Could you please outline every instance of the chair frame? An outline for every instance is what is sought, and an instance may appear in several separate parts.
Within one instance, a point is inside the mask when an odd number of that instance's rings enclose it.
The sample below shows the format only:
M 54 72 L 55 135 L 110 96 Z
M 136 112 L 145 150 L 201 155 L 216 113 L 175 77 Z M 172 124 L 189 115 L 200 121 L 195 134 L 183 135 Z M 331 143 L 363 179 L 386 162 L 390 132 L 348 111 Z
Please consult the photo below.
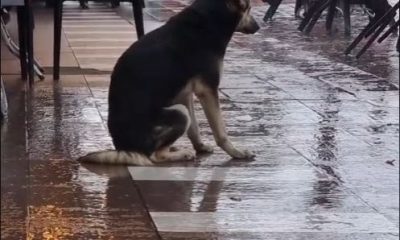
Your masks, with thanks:
M 53 62 L 53 80 L 60 80 L 60 61 L 61 39 L 62 20 L 63 2 L 65 0 L 55 0 L 54 11 L 54 31 Z M 145 7 L 144 0 L 128 0 L 132 3 L 134 20 L 138 39 L 140 39 L 144 34 L 143 8 Z

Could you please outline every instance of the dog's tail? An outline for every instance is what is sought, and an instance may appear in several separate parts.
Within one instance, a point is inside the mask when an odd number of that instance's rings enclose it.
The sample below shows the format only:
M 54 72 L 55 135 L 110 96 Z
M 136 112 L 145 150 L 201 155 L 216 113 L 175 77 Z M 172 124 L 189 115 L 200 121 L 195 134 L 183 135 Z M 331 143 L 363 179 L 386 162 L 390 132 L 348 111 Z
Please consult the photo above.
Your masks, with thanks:
M 142 154 L 134 152 L 122 151 L 110 150 L 101 151 L 90 153 L 85 156 L 79 158 L 78 161 L 85 163 L 98 163 L 103 164 L 124 165 L 133 165 L 144 166 L 153 165 L 152 161 L 146 156 Z

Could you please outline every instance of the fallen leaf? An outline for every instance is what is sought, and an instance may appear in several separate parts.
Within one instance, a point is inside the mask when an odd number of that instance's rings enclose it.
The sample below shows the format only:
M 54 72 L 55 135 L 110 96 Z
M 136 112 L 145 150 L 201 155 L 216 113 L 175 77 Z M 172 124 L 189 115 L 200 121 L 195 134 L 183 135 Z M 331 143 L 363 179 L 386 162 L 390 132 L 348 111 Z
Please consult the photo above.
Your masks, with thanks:
M 394 165 L 395 160 L 389 160 L 385 162 L 388 164 L 391 165 L 395 166 Z
M 243 200 L 239 197 L 230 197 L 231 200 L 236 201 L 240 201 Z

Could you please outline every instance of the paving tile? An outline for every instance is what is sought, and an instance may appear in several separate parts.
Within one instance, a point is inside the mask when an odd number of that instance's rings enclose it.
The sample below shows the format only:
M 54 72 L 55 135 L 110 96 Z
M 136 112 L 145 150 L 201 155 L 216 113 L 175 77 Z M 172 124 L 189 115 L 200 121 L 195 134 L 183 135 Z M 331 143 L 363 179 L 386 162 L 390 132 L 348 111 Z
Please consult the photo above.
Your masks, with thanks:
M 288 213 L 273 214 L 240 212 L 232 213 L 175 213 L 155 212 L 150 214 L 160 232 L 166 232 L 242 232 L 246 231 L 251 232 L 296 232 L 311 233 L 315 232 L 320 233 L 328 232 L 347 233 L 383 233 L 398 234 L 398 228 L 381 215 L 374 213 L 329 213 L 321 214 L 317 213 L 313 214 L 296 214 Z M 239 218 L 249 220 L 245 222 L 235 220 Z
M 97 49 L 89 48 L 84 48 L 80 49 L 78 48 L 74 48 L 74 52 L 77 58 L 80 58 L 81 56 L 100 55 L 109 55 L 114 56 L 118 54 L 121 55 L 126 49 L 125 47 L 115 48 L 109 48 L 106 46 L 107 47 Z M 94 53 L 95 50 L 95 55 Z
M 164 240 L 184 240 L 188 239 L 195 240 L 240 240 L 244 239 L 261 240 L 267 239 L 276 240 L 317 240 L 321 239 L 332 240 L 349 240 L 347 239 L 356 240 L 372 239 L 375 240 L 394 240 L 398 238 L 398 235 L 386 234 L 360 234 L 326 233 L 259 233 L 248 233 L 250 232 L 241 233 L 179 233 L 161 232 L 160 234 Z
M 242 182 L 254 181 L 255 183 L 260 182 L 268 182 L 273 180 L 277 182 L 294 181 L 298 181 L 311 178 L 320 178 L 327 181 L 329 177 L 324 175 L 307 165 L 298 165 L 291 168 L 287 168 L 283 169 L 278 167 L 273 168 L 269 167 L 264 168 L 260 167 L 253 169 L 239 167 L 235 168 L 216 167 L 212 168 L 192 167 L 168 167 L 164 168 L 158 167 L 129 167 L 130 172 L 134 179 L 140 181 L 192 181 L 196 180 L 209 182 L 207 181 Z M 270 174 L 262 174 L 266 172 Z
M 50 52 L 50 55 L 48 50 L 47 48 L 45 52 L 41 52 L 35 51 L 35 57 L 42 67 L 52 67 L 53 65 L 53 56 Z M 78 64 L 76 58 L 72 52 L 67 52 L 69 53 L 63 53 L 60 58 L 60 66 L 67 67 L 73 67 L 78 66 Z
M 165 21 L 169 19 L 171 17 L 175 15 L 175 12 L 169 9 L 148 9 L 147 8 L 146 13 L 155 19 L 159 21 Z
M 17 58 L 8 50 L 8 49 L 5 43 L 2 40 L 1 45 L 1 59 L 3 63 L 3 60 L 12 60 Z
M 18 59 L 12 58 L 14 59 L 7 59 L 1 60 L 1 68 L 2 74 L 20 74 L 20 62 Z
M 111 77 L 110 75 L 86 75 L 85 78 L 90 88 L 99 88 L 104 90 L 109 88 Z
M 261 212 L 265 215 L 284 212 L 285 213 L 301 213 L 305 212 L 310 213 L 320 212 L 329 213 L 341 212 L 366 213 L 374 213 L 373 209 L 356 195 L 351 193 L 337 184 L 335 181 L 328 180 L 308 179 L 308 177 L 303 177 L 301 182 L 292 181 L 289 179 L 279 179 L 275 182 L 265 181 L 243 181 L 241 178 L 236 181 L 211 181 L 200 174 L 205 173 L 200 169 L 193 181 L 186 180 L 184 181 L 139 181 L 138 185 L 144 197 L 146 204 L 151 212 L 203 212 L 236 213 L 240 214 L 241 211 L 250 212 Z M 392 207 L 395 205 L 386 204 L 387 208 Z M 238 219 L 238 221 L 248 221 L 247 219 Z M 167 194 L 165 194 L 165 189 L 168 189 Z M 245 171 L 251 173 L 251 169 Z M 132 176 L 135 178 L 135 171 Z
M 222 80 L 220 86 L 220 88 L 224 89 L 227 88 L 254 88 L 267 87 L 265 83 L 264 83 L 259 79 L 255 76 L 251 74 L 239 74 L 226 71 L 225 70 L 222 76 Z
M 100 150 L 113 148 L 111 140 L 103 123 L 68 123 L 56 118 L 53 122 L 48 122 L 32 124 L 28 131 L 29 153 L 29 159 L 35 159 L 44 160 L 59 159 L 74 160 L 79 157 L 92 151 L 96 151 Z

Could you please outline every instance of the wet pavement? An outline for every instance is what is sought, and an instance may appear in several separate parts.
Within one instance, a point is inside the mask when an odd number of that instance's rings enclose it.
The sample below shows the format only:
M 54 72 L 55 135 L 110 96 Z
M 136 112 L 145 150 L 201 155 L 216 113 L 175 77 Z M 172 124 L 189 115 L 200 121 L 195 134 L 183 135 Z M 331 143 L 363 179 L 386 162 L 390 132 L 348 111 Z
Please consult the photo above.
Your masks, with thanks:
M 77 3 L 67 3 L 64 10 L 62 49 L 62 69 L 60 82 L 54 83 L 51 77 L 51 52 L 48 38 L 51 34 L 51 11 L 36 7 L 35 54 L 48 72 L 45 81 L 37 82 L 33 89 L 27 89 L 18 76 L 18 63 L 2 45 L 2 72 L 9 100 L 9 118 L 1 128 L 1 239 L 108 239 L 225 240 L 229 239 L 362 240 L 393 240 L 399 237 L 399 55 L 395 51 L 396 37 L 391 37 L 381 44 L 374 44 L 359 61 L 342 53 L 352 39 L 344 36 L 342 18 L 335 19 L 336 32 L 330 35 L 325 32 L 323 20 L 317 24 L 309 37 L 297 31 L 298 22 L 293 15 L 294 4 L 289 0 L 282 4 L 271 23 L 263 23 L 260 32 L 251 36 L 235 34 L 226 54 L 223 79 L 220 88 L 222 107 L 228 131 L 234 143 L 257 153 L 255 161 L 234 161 L 216 147 L 213 155 L 200 156 L 193 162 L 167 164 L 154 167 L 116 167 L 78 164 L 75 159 L 89 152 L 113 147 L 106 128 L 108 84 L 110 72 L 117 58 L 136 37 L 129 5 L 122 4 L 119 9 L 110 9 L 106 5 L 91 3 L 88 11 L 79 10 Z M 148 32 L 185 7 L 188 0 L 147 1 L 145 28 Z M 196 101 L 196 111 L 201 133 L 206 142 L 215 145 L 200 106 Z M 352 18 L 354 39 L 368 18 L 356 7 Z M 252 11 L 260 22 L 268 6 L 256 1 Z M 176 142 L 178 147 L 191 148 L 187 137 Z

